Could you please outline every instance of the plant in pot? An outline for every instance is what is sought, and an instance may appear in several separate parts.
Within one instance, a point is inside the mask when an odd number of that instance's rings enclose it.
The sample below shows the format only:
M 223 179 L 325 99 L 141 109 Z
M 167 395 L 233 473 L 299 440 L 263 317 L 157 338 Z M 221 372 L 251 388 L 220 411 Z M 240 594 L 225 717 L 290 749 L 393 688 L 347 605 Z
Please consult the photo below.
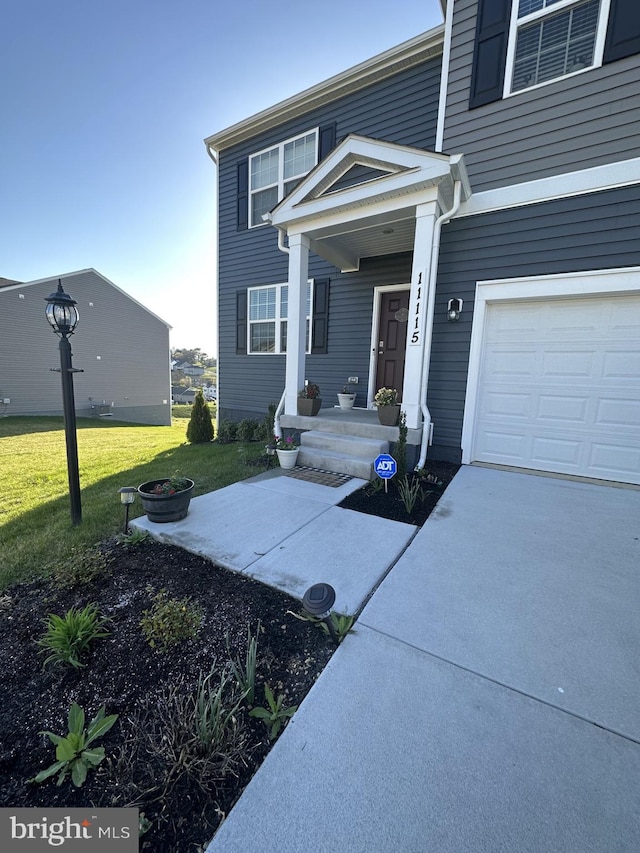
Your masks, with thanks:
M 356 392 L 351 391 L 349 383 L 346 383 L 343 387 L 341 392 L 337 394 L 340 409 L 346 411 L 353 409 L 356 397 Z
M 138 487 L 138 493 L 149 521 L 157 523 L 163 523 L 177 521 L 186 517 L 194 488 L 194 481 L 188 478 L 174 476 L 151 481 L 144 483 Z
M 385 387 L 383 387 L 376 392 L 373 403 L 377 406 L 379 422 L 383 425 L 390 426 L 396 426 L 398 422 L 400 411 L 400 406 L 397 402 L 397 390 Z
M 314 383 L 307 382 L 298 395 L 298 414 L 302 416 L 313 416 L 317 415 L 320 409 L 322 401 L 320 395 L 320 389 L 318 385 Z
M 286 469 L 292 469 L 296 464 L 299 450 L 299 446 L 293 437 L 294 436 L 280 437 L 275 436 L 275 443 L 276 451 L 281 468 Z

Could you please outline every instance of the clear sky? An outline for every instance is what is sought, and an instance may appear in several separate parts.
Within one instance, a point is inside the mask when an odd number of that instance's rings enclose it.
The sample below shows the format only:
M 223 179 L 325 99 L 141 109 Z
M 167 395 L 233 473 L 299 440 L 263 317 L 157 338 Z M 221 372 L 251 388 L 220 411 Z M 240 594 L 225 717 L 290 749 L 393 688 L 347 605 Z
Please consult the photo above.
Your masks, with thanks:
M 172 325 L 171 345 L 214 351 L 214 264 L 215 168 L 204 149 L 203 138 L 443 22 L 439 0 L 325 0 L 321 2 L 202 0 L 4 0 L 0 45 L 0 276 L 25 282 L 92 267 Z

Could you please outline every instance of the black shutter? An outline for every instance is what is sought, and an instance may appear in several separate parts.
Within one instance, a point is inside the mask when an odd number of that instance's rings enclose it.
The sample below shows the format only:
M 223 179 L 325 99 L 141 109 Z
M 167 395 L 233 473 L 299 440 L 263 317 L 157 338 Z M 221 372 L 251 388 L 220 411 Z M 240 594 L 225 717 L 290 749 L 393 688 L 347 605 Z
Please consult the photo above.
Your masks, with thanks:
M 237 230 L 246 230 L 248 227 L 248 159 L 244 159 L 238 163 L 237 168 Z
M 502 99 L 503 93 L 504 79 L 511 4 L 511 0 L 480 0 L 478 7 L 475 43 L 470 92 L 469 108 L 471 109 Z
M 237 292 L 236 297 L 236 355 L 247 355 L 247 290 L 242 290 Z
M 328 329 L 329 307 L 329 290 L 330 278 L 314 279 L 312 314 L 311 320 L 312 334 L 312 339 L 311 354 L 326 354 L 328 350 Z
M 334 122 L 319 128 L 319 139 L 318 162 L 322 161 L 335 146 L 336 134 L 336 123 Z
M 612 0 L 603 58 L 603 64 L 612 62 L 632 55 L 640 53 L 640 9 L 637 0 Z

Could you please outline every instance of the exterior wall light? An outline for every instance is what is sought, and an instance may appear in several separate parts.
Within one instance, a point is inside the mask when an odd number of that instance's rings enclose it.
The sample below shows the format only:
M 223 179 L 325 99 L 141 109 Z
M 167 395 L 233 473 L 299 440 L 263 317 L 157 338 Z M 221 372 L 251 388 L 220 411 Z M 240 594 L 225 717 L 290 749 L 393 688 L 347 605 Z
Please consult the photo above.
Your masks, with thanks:
M 339 640 L 330 617 L 331 613 L 331 608 L 336 600 L 336 593 L 332 586 L 326 583 L 319 583 L 310 587 L 305 593 L 302 601 L 303 607 L 307 613 L 323 620 L 327 626 L 330 634 L 336 645 L 339 646 Z
M 74 333 L 79 317 L 75 302 L 63 289 L 59 278 L 57 291 L 46 298 L 46 317 L 54 332 L 59 336 L 60 368 L 53 368 L 54 371 L 61 373 L 63 402 L 63 408 L 72 524 L 76 525 L 81 522 L 81 501 L 78 462 L 75 407 L 73 385 L 73 372 L 83 372 L 73 368 L 71 347 L 68 338 Z
M 129 513 L 131 505 L 134 503 L 137 490 L 135 487 L 123 487 L 118 490 L 120 495 L 120 499 L 125 508 L 124 534 L 128 534 L 129 524 Z
M 448 304 L 447 315 L 447 319 L 451 322 L 455 322 L 459 320 L 463 305 L 463 300 L 458 298 L 454 298 L 449 300 Z

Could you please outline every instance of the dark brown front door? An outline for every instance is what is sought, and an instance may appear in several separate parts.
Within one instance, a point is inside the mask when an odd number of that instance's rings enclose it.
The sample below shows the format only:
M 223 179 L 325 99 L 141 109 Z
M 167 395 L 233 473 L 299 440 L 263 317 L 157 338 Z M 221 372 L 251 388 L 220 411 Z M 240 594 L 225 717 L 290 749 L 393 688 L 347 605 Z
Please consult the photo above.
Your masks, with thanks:
M 402 400 L 402 395 L 409 301 L 409 290 L 386 292 L 382 294 L 378 335 L 378 349 L 376 377 L 376 390 L 382 387 L 388 387 L 398 389 L 398 402 Z

